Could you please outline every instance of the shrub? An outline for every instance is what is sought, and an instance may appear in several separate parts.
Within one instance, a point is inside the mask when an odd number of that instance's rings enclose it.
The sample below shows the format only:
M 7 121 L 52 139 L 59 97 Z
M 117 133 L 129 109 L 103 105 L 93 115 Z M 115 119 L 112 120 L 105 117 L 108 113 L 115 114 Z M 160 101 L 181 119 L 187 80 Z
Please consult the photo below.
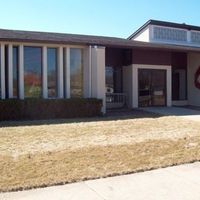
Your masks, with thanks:
M 12 99 L 0 100 L 0 120 L 21 120 L 32 119 L 30 120 L 37 119 L 44 119 L 67 118 L 90 117 L 101 115 L 101 113 L 102 101 L 97 99 L 61 99 L 36 99 L 32 98 L 34 99 L 24 99 L 26 100 Z

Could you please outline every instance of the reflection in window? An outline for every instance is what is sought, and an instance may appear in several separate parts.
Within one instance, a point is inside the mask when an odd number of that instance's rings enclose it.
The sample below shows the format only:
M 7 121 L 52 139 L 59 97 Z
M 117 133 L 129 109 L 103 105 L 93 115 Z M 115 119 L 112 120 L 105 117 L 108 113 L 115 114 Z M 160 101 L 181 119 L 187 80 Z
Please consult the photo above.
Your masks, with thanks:
M 113 93 L 114 91 L 114 72 L 113 67 L 106 66 L 106 92 L 109 93 Z
M 0 71 L 0 99 L 1 97 L 1 69 Z M 1 68 L 1 44 L 0 46 L 0 70 Z
M 24 79 L 25 97 L 41 97 L 41 93 L 42 89 L 41 85 L 41 80 L 42 62 L 42 49 L 38 47 L 24 47 Z
M 18 59 L 19 56 L 18 51 L 18 47 L 13 47 L 13 97 L 17 98 L 18 96 L 18 65 L 19 67 L 18 62 L 19 64 Z
M 47 66 L 48 74 L 48 97 L 52 98 L 57 96 L 57 49 L 55 48 L 48 48 L 47 53 L 47 62 L 48 68 Z
M 8 45 L 5 45 L 5 97 L 6 99 L 9 98 L 9 73 L 8 68 L 9 70 L 8 62 L 8 58 L 9 60 L 8 56 L 9 52 L 8 51 Z
M 83 50 L 81 49 L 74 48 L 70 49 L 70 85 L 71 97 L 82 97 L 83 95 Z
M 122 81 L 122 67 L 116 67 L 110 66 L 106 66 L 106 75 L 105 73 L 106 81 L 106 92 L 109 93 L 122 93 L 123 89 L 121 88 L 123 88 Z

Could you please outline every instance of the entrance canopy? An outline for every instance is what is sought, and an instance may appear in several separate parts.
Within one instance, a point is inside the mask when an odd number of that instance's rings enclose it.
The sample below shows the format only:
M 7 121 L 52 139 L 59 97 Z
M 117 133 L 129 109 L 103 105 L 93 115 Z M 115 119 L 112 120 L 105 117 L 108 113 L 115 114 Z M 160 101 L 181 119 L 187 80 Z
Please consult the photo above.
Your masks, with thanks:
M 192 51 L 183 51 L 171 49 L 139 48 L 114 48 L 106 47 L 105 53 L 106 75 L 106 92 L 109 97 L 107 100 L 107 104 L 110 108 L 110 102 L 116 107 L 115 101 L 120 106 L 126 106 L 131 108 L 135 107 L 154 106 L 188 105 L 189 93 L 188 88 L 193 86 L 189 85 L 188 76 L 191 76 L 190 65 L 190 55 L 197 54 Z

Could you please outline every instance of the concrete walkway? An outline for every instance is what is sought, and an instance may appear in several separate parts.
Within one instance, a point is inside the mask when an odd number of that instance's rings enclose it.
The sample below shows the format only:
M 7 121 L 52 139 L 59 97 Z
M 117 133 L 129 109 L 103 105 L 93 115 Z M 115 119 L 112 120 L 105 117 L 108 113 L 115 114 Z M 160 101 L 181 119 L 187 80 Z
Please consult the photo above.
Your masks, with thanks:
M 32 190 L 20 192 L 4 193 L 0 194 L 0 199 L 3 200 L 134 200 L 195 200 L 200 200 L 200 163 L 196 162 L 198 163 L 188 164 L 172 167 L 139 173 L 128 175 L 107 178 L 65 185 L 61 186 L 57 186 Z
M 200 122 L 200 110 L 195 110 L 187 108 L 175 107 L 149 107 L 145 108 L 142 108 L 140 109 L 148 112 L 150 112 L 157 113 L 162 115 L 171 116 L 179 116 L 187 119 L 196 121 Z

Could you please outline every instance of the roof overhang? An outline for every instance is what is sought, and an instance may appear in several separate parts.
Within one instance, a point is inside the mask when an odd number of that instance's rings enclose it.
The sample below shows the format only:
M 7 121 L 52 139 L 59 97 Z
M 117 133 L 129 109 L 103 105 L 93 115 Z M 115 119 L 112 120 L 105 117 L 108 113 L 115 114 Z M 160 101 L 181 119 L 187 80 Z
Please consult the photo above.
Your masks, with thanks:
M 187 52 L 191 51 L 196 52 L 200 52 L 200 47 L 187 46 L 181 45 L 169 44 L 165 44 L 149 42 L 144 42 L 129 40 L 121 38 L 111 37 L 98 36 L 82 35 L 70 34 L 54 33 L 40 32 L 22 31 L 8 30 L 0 29 L 0 41 L 7 42 L 30 43 L 39 43 L 43 44 L 44 43 L 51 44 L 74 45 L 93 45 L 109 47 L 118 48 L 130 49 L 137 48 L 147 48 L 163 50 L 178 51 L 183 51 Z
M 161 26 L 174 28 L 178 28 L 188 30 L 200 31 L 200 27 L 199 26 L 189 25 L 184 23 L 180 24 L 181 23 L 167 22 L 165 21 L 153 20 L 152 19 L 148 21 L 142 26 L 126 39 L 130 40 L 143 31 L 147 26 L 152 25 Z

